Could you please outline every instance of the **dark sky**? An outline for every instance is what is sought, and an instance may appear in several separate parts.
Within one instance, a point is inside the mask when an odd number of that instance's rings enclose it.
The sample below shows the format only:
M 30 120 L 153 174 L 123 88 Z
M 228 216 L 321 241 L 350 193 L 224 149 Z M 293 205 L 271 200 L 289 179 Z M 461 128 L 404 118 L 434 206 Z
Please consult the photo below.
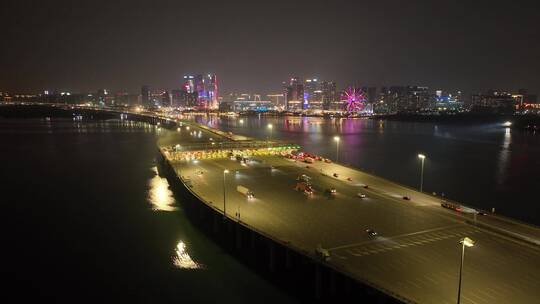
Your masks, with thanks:
M 351 84 L 372 86 L 391 85 L 426 85 L 433 88 L 460 89 L 467 91 L 495 88 L 510 89 L 527 88 L 533 92 L 540 92 L 540 14 L 533 1 L 527 4 L 516 1 L 443 1 L 292 1 L 209 1 L 45 1 L 1 0 L 0 8 L 0 91 L 21 92 L 40 91 L 47 88 L 77 91 L 91 91 L 101 88 L 138 92 L 142 83 L 157 87 L 174 88 L 179 87 L 183 73 L 214 72 L 219 76 L 222 91 L 244 91 L 265 93 L 280 90 L 281 82 L 293 75 L 333 80 L 341 87 Z

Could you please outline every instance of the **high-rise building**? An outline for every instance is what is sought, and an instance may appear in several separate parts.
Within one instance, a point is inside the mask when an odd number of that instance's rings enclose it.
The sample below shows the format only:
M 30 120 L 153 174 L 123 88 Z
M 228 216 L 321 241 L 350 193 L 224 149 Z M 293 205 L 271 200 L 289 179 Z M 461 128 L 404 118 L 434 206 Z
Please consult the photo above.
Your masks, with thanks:
M 377 92 L 376 87 L 362 87 L 362 91 L 364 94 L 367 100 L 367 102 L 372 104 L 376 102 L 377 100 Z
M 304 104 L 308 105 L 307 104 L 304 99 L 304 87 L 302 82 L 300 78 L 296 77 L 292 77 L 288 84 L 284 83 L 284 96 L 286 96 L 287 111 L 296 111 L 304 109 Z
M 204 87 L 204 91 L 206 99 L 206 104 L 207 108 L 212 109 L 217 109 L 218 107 L 218 87 L 217 76 L 214 74 L 207 74 L 205 78 L 203 79 Z
M 431 108 L 435 100 L 435 96 L 430 92 L 428 87 L 416 86 L 408 86 L 407 89 L 407 94 L 406 98 L 407 102 L 403 104 L 402 111 L 411 112 L 425 111 Z
M 172 106 L 175 107 L 184 108 L 182 109 L 188 108 L 192 108 L 197 106 L 197 92 L 191 92 L 191 93 L 183 89 L 179 89 L 181 90 L 172 90 L 171 99 L 172 97 Z
M 142 105 L 146 107 L 149 107 L 150 105 L 150 87 L 147 85 L 143 85 L 141 88 L 141 97 Z
M 182 86 L 182 90 L 188 93 L 191 93 L 196 92 L 195 83 L 195 76 L 191 75 L 184 75 L 183 77 L 184 81 Z
M 304 85 L 304 109 L 319 110 L 323 110 L 323 97 L 322 82 L 315 78 L 310 79 L 306 79 Z
M 119 91 L 114 94 L 114 104 L 117 105 L 132 106 L 141 104 L 140 103 L 140 95 L 138 94 L 130 94 L 124 91 Z
M 214 109 L 218 109 L 218 89 L 217 76 L 214 74 L 210 74 L 204 75 L 199 74 L 195 75 L 184 75 L 184 82 L 182 88 L 186 93 L 197 93 L 197 103 L 196 107 L 201 110 Z
M 98 103 L 102 104 L 102 105 L 106 104 L 110 104 L 112 103 L 107 103 L 108 91 L 105 89 L 98 89 L 96 95 Z
M 320 83 L 320 87 L 322 92 L 322 106 L 323 110 L 328 110 L 335 109 L 341 107 L 336 103 L 339 103 L 339 98 L 337 90 L 336 83 L 331 81 L 323 81 Z
M 161 106 L 168 107 L 172 106 L 172 97 L 170 92 L 168 91 L 164 91 L 161 96 Z
M 471 111 L 474 112 L 490 113 L 499 114 L 512 114 L 515 112 L 516 108 L 520 101 L 509 93 L 502 91 L 489 90 L 487 93 L 481 94 L 472 94 L 471 99 Z

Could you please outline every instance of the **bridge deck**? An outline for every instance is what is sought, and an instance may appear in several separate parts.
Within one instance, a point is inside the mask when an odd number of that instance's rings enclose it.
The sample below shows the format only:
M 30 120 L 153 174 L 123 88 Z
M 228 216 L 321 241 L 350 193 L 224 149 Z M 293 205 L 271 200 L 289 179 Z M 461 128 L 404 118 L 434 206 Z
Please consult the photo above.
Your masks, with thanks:
M 223 159 L 173 162 L 178 175 L 190 179 L 194 191 L 218 209 L 223 210 L 223 169 L 231 171 L 226 177 L 226 206 L 227 214 L 278 239 L 289 242 L 293 246 L 311 254 L 319 243 L 332 254 L 329 263 L 346 271 L 358 279 L 366 280 L 413 301 L 421 303 L 455 303 L 457 288 L 460 254 L 459 240 L 467 236 L 477 241 L 476 247 L 466 249 L 463 279 L 462 303 L 536 303 L 540 297 L 540 251 L 538 247 L 517 241 L 488 229 L 465 223 L 472 218 L 441 207 L 439 199 L 341 165 L 318 162 L 309 165 L 275 156 L 258 156 L 258 161 L 245 166 L 236 161 Z M 309 196 L 294 190 L 298 174 L 308 174 L 316 192 Z M 254 192 L 256 198 L 248 199 L 235 190 L 237 185 L 245 186 Z M 487 225 L 496 225 L 500 222 L 489 216 L 479 216 L 478 220 Z M 532 238 L 539 232 L 535 227 L 523 226 Z M 372 238 L 364 231 L 369 228 L 376 230 L 380 236 Z M 337 191 L 337 195 L 325 194 L 325 190 L 334 187 Z M 356 196 L 358 192 L 368 195 L 363 199 Z M 411 201 L 403 200 L 404 195 L 411 196 Z M 507 222 L 505 228 L 518 223 Z M 338 178 L 331 176 L 335 172 L 339 174 Z M 367 183 L 370 189 L 362 188 Z

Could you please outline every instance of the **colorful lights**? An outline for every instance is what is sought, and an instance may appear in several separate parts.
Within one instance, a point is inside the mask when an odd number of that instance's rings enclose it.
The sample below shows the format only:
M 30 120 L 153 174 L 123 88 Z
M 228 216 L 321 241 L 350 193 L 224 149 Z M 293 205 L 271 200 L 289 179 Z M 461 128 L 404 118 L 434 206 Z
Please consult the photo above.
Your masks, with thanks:
M 347 112 L 351 113 L 353 112 L 355 113 L 360 112 L 365 109 L 367 99 L 362 91 L 353 87 L 349 87 L 346 91 L 343 92 L 343 98 L 346 100 L 347 104 L 346 108 Z

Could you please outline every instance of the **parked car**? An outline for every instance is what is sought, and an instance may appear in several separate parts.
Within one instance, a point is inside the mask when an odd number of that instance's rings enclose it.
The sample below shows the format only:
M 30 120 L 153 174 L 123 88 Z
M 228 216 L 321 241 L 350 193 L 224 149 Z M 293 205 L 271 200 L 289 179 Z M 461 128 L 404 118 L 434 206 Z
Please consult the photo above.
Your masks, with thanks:
M 403 199 L 406 200 L 410 200 L 410 197 L 408 196 L 403 196 Z
M 333 176 L 337 178 L 340 176 L 336 173 L 334 173 Z
M 366 198 L 366 195 L 361 193 L 357 193 L 357 196 L 361 198 Z

